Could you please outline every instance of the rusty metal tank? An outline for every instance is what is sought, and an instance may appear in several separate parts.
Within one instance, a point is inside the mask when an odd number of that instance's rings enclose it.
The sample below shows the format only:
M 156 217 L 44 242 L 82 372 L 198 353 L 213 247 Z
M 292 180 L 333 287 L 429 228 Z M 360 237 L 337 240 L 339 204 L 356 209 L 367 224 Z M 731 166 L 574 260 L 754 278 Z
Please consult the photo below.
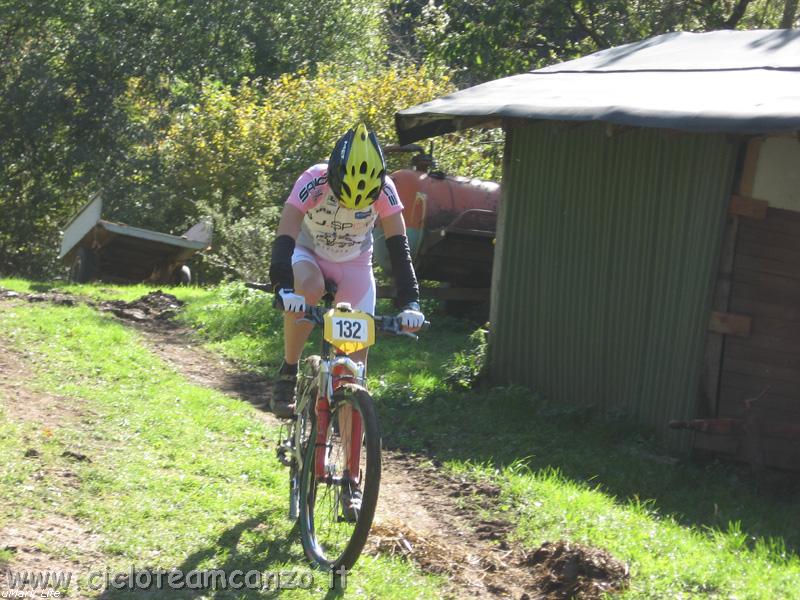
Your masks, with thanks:
M 454 176 L 414 169 L 402 169 L 391 174 L 404 207 L 403 214 L 407 226 L 409 242 L 418 278 L 446 282 L 454 286 L 475 288 L 490 286 L 497 215 L 500 199 L 500 185 L 495 182 Z M 376 229 L 375 260 L 387 273 L 392 271 L 381 231 Z

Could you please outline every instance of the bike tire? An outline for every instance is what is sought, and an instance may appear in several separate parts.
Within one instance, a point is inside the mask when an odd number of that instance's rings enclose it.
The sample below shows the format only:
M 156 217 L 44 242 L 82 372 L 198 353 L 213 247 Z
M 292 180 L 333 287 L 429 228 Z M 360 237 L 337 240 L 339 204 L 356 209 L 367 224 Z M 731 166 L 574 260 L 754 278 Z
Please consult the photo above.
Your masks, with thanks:
M 311 433 L 311 420 L 310 416 L 318 394 L 319 374 L 321 359 L 320 355 L 312 355 L 303 361 L 297 388 L 296 396 L 299 403 L 303 396 L 307 396 L 304 408 L 300 414 L 296 415 L 296 426 L 302 431 L 301 440 L 300 455 L 305 457 L 307 443 Z M 290 466 L 289 481 L 289 520 L 296 520 L 299 516 L 301 477 L 301 468 L 293 459 Z
M 337 411 L 347 404 L 360 414 L 362 422 L 362 460 L 359 487 L 362 493 L 361 509 L 354 524 L 336 520 L 336 516 L 330 513 L 331 509 L 338 515 L 338 500 L 332 500 L 334 485 L 316 480 L 315 467 L 315 452 L 318 421 L 313 410 L 311 414 L 312 426 L 301 475 L 300 504 L 300 532 L 304 552 L 311 563 L 321 569 L 337 571 L 342 568 L 350 570 L 358 559 L 365 545 L 375 514 L 381 478 L 381 439 L 373 401 L 370 395 L 363 387 L 353 384 L 346 384 L 336 392 L 325 444 L 332 448 L 338 441 L 334 439 L 332 423 L 338 418 Z M 333 530 L 341 528 L 341 534 Z M 340 527 L 341 522 L 348 523 Z

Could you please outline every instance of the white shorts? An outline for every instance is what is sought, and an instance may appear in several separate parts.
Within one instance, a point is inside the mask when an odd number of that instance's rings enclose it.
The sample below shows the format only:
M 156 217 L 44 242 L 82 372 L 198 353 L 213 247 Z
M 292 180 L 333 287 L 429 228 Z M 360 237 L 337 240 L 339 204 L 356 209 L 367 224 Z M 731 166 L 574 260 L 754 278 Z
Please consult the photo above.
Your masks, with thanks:
M 315 264 L 320 270 L 325 280 L 333 281 L 337 287 L 335 302 L 347 302 L 355 309 L 361 310 L 373 315 L 375 309 L 376 289 L 372 266 L 372 255 L 371 251 L 364 252 L 352 260 L 341 262 L 333 262 L 320 257 L 311 250 L 303 246 L 296 246 L 292 258 L 292 266 L 304 260 Z

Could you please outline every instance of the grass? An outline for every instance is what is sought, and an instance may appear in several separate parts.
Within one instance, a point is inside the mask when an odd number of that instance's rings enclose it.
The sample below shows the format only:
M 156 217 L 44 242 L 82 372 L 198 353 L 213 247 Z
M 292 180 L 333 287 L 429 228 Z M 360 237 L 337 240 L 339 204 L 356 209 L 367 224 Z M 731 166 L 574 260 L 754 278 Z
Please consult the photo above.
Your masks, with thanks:
M 597 414 L 591 406 L 567 408 L 523 388 L 450 389 L 447 380 L 454 353 L 475 353 L 474 324 L 437 315 L 433 305 L 424 306 L 434 326 L 415 343 L 399 338 L 382 338 L 370 354 L 370 386 L 377 401 L 386 445 L 424 453 L 453 473 L 494 482 L 503 490 L 498 504 L 482 509 L 515 523 L 514 537 L 524 546 L 535 547 L 545 540 L 565 539 L 602 547 L 631 565 L 632 580 L 626 598 L 800 598 L 800 522 L 798 515 L 800 488 L 796 479 L 772 474 L 766 481 L 752 479 L 746 470 L 723 464 L 665 460 L 662 451 L 647 434 L 621 417 L 611 418 Z M 265 295 L 235 285 L 212 289 L 178 291 L 189 303 L 182 317 L 199 330 L 212 347 L 247 368 L 271 374 L 281 357 L 280 320 Z M 156 512 L 177 499 L 155 495 L 149 509 Z M 198 547 L 207 547 L 214 536 L 195 541 Z M 420 583 L 431 595 L 439 594 L 430 583 Z M 398 577 L 418 578 L 408 570 Z M 180 461 L 180 473 L 192 466 Z M 276 495 L 274 511 L 284 499 Z M 241 508 L 238 519 L 251 513 Z M 382 303 L 379 313 L 392 310 Z M 79 397 L 93 397 L 88 389 Z M 252 484 L 235 480 L 236 486 Z
M 501 503 L 491 511 L 516 523 L 515 536 L 524 546 L 536 547 L 545 540 L 566 539 L 605 548 L 631 565 L 632 582 L 626 598 L 800 598 L 800 510 L 800 487 L 796 478 L 777 476 L 766 482 L 755 481 L 742 469 L 714 462 L 706 464 L 670 461 L 646 433 L 623 418 L 602 417 L 591 407 L 564 407 L 523 388 L 497 388 L 472 391 L 452 390 L 445 381 L 455 353 L 474 354 L 473 324 L 437 315 L 432 304 L 425 309 L 432 316 L 433 328 L 413 344 L 403 339 L 382 338 L 370 354 L 370 386 L 378 404 L 386 445 L 425 453 L 454 473 L 493 480 L 503 490 Z M 190 303 L 184 318 L 200 327 L 213 346 L 245 367 L 271 372 L 281 355 L 280 320 L 264 299 L 235 286 L 215 291 L 198 303 Z M 384 303 L 377 312 L 392 310 Z
M 17 348 L 35 368 L 34 388 L 57 395 L 57 400 L 80 416 L 49 427 L 9 414 L 6 401 L 0 405 L 0 529 L 13 521 L 74 520 L 97 536 L 96 549 L 111 572 L 125 572 L 133 565 L 143 568 L 277 570 L 308 570 L 298 541 L 286 517 L 286 473 L 274 457 L 272 446 L 275 435 L 247 404 L 189 383 L 144 348 L 136 332 L 89 308 L 17 304 L 0 312 L 0 328 L 4 341 Z M 350 581 L 347 597 L 438 598 L 439 580 L 422 575 L 404 562 L 364 556 Z M 280 596 L 315 599 L 328 590 L 325 574 L 315 573 L 313 589 L 285 591 Z M 56 544 L 42 549 L 59 559 L 68 560 L 78 551 Z M 213 598 L 273 597 L 274 593 L 217 592 Z M 197 592 L 165 592 L 146 597 L 199 597 Z M 65 450 L 86 454 L 92 461 L 77 462 L 62 455 Z M 135 296 L 142 290 L 116 289 L 117 297 Z M 68 470 L 75 476 L 65 480 L 52 474 Z M 41 455 L 34 460 L 23 455 L 32 448 Z M 111 598 L 122 593 L 108 590 L 100 596 Z M 4 551 L 0 561 L 12 558 Z

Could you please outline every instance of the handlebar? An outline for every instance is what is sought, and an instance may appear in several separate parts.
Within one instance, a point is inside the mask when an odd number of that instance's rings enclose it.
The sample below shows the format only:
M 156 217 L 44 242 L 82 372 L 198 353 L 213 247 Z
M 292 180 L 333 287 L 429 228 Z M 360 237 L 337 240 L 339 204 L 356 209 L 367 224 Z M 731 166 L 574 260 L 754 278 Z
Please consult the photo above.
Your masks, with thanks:
M 373 315 L 377 331 L 409 337 L 416 340 L 419 337 L 415 334 L 407 331 L 403 331 L 399 317 L 395 315 Z M 310 322 L 320 326 L 324 324 L 324 315 L 330 309 L 320 306 L 310 306 L 306 308 L 305 315 L 297 320 Z M 269 283 L 246 282 L 245 287 L 269 293 L 273 291 L 272 287 Z M 430 321 L 424 321 L 422 328 L 427 329 L 430 325 Z
M 397 335 L 409 337 L 415 340 L 419 338 L 416 334 L 403 330 L 401 322 L 399 317 L 395 315 L 373 315 L 377 331 Z M 305 315 L 297 320 L 310 322 L 320 326 L 324 324 L 324 315 L 328 312 L 328 308 L 317 306 L 310 306 L 305 310 Z M 430 321 L 424 321 L 423 328 L 428 328 L 430 325 Z

